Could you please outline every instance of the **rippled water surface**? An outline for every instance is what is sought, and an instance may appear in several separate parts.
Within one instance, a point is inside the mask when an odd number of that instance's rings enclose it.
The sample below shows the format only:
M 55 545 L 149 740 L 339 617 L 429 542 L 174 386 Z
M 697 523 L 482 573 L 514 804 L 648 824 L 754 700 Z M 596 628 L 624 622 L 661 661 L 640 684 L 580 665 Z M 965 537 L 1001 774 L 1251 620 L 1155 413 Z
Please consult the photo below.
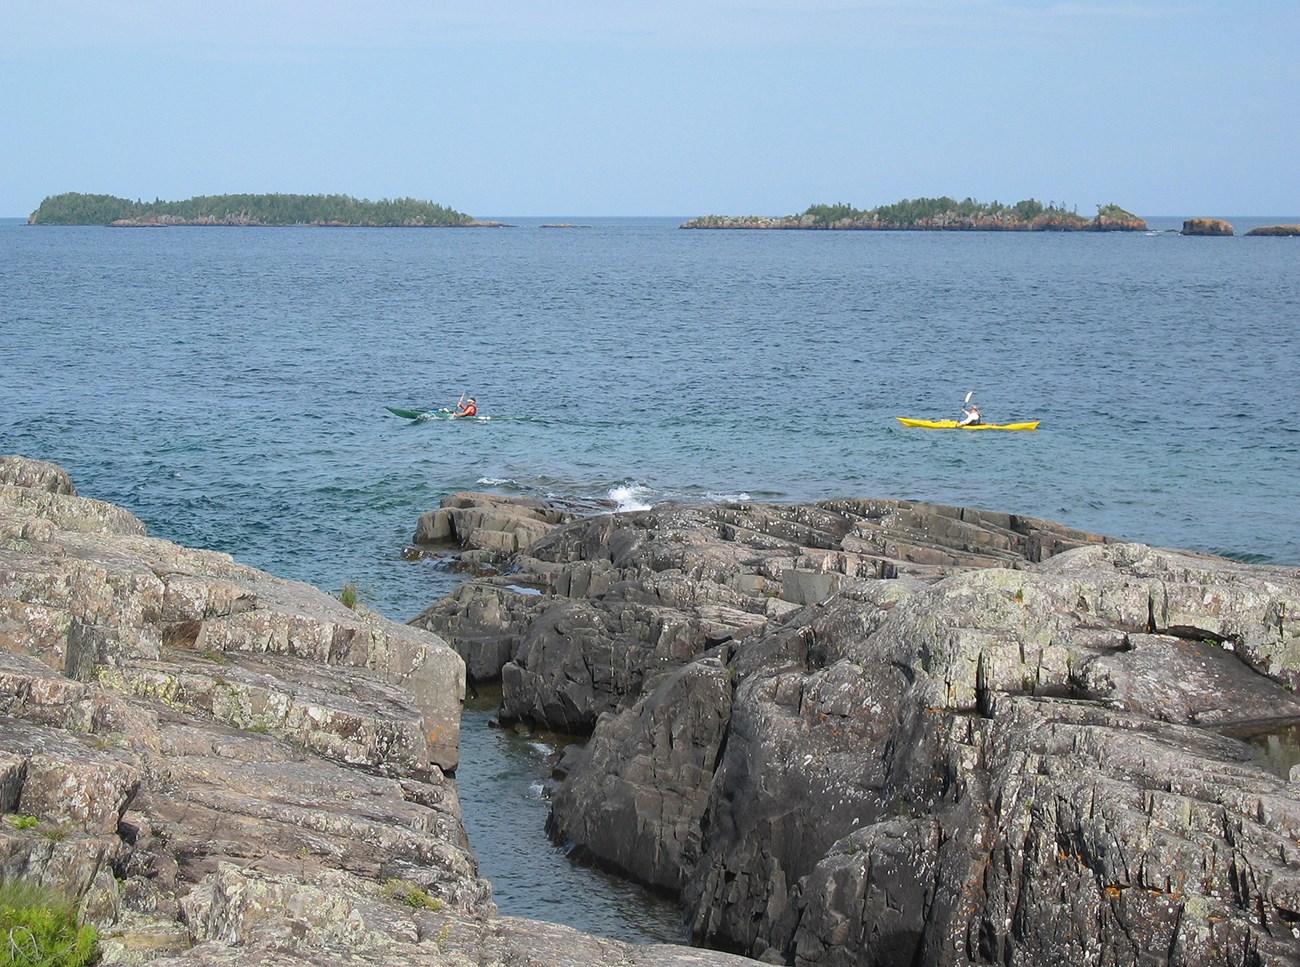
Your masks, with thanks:
M 455 490 L 618 498 L 630 506 L 668 500 L 809 500 L 849 495 L 910 497 L 1030 514 L 1125 538 L 1300 565 L 1300 239 L 1184 238 L 1169 230 L 1148 234 L 680 232 L 677 220 L 566 220 L 584 228 L 542 230 L 538 219 L 497 230 L 40 228 L 0 221 L 0 450 L 53 460 L 68 468 L 81 493 L 127 506 L 159 537 L 229 552 L 241 561 L 332 590 L 353 581 L 381 612 L 405 621 L 446 592 L 455 579 L 434 562 L 401 559 L 419 514 Z M 473 832 L 487 875 L 503 883 L 553 849 L 537 829 Z M 894 416 L 952 416 L 972 389 L 988 420 L 1041 419 L 1037 433 L 947 432 L 902 429 Z M 389 415 L 384 406 L 449 405 L 467 390 L 490 420 L 411 422 Z M 505 913 L 533 911 L 538 898 L 512 882 L 500 897 Z M 484 838 L 520 836 L 498 859 Z
M 574 864 L 559 845 L 543 846 L 537 842 L 537 831 L 544 828 L 550 810 L 546 791 L 554 763 L 564 748 L 564 739 L 549 734 L 522 734 L 495 726 L 495 712 L 500 706 L 500 690 L 483 689 L 479 697 L 468 702 L 462 722 L 462 765 L 457 774 L 465 823 L 485 874 L 492 878 L 494 898 L 500 908 L 516 916 L 564 923 L 598 935 L 649 942 L 686 943 L 688 932 L 675 903 L 599 870 Z

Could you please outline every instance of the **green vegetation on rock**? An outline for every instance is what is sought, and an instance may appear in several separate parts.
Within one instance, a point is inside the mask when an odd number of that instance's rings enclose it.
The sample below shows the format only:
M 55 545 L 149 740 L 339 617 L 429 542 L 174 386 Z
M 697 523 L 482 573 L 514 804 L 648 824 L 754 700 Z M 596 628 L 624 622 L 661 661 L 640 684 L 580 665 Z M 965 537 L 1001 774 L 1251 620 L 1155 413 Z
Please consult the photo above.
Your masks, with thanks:
M 1098 218 L 1110 218 L 1122 220 L 1136 220 L 1137 216 L 1113 203 L 1098 206 Z
M 344 195 L 252 194 L 199 196 L 182 201 L 133 201 L 108 195 L 94 195 L 71 192 L 47 197 L 29 218 L 29 224 L 50 225 L 232 225 L 262 226 L 321 225 L 393 227 L 462 226 L 478 224 L 472 217 L 434 203 L 408 198 L 375 201 L 361 200 Z
M 389 898 L 413 908 L 430 910 L 436 912 L 441 910 L 445 905 L 443 901 L 435 897 L 430 896 L 426 891 L 411 883 L 398 879 L 388 879 L 384 885 L 384 892 Z
M 76 913 L 71 903 L 57 894 L 30 883 L 16 880 L 0 881 L 0 967 L 82 967 L 98 959 L 98 933 L 92 925 L 78 925 Z
M 1045 204 L 1030 198 L 1008 206 L 999 202 L 983 203 L 969 198 L 959 201 L 947 196 L 910 199 L 861 211 L 845 203 L 811 205 L 802 214 L 773 218 L 754 216 L 707 216 L 685 223 L 682 228 L 761 228 L 784 229 L 1045 231 L 1105 231 L 1144 230 L 1147 223 L 1114 204 L 1099 205 L 1097 217 L 1091 219 L 1055 203 Z
M 347 581 L 339 592 L 338 599 L 346 608 L 355 609 L 359 599 L 359 590 L 356 584 Z

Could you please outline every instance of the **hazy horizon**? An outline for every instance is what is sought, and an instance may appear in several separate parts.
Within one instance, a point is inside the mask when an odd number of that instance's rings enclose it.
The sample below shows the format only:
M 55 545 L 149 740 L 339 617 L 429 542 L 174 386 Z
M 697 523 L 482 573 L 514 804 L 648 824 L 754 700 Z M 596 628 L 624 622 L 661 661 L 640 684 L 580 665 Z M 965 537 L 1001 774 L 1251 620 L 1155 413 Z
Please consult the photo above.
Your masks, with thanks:
M 0 8 L 0 81 L 11 94 L 0 109 L 5 138 L 0 147 L 0 213 L 25 218 L 47 196 L 68 191 L 178 200 L 199 195 L 269 192 L 425 199 L 479 217 L 552 217 L 560 211 L 603 217 L 793 214 L 812 204 L 845 202 L 861 209 L 939 194 L 1008 203 L 1033 198 L 1090 213 L 1111 202 L 1136 213 L 1179 212 L 1207 217 L 1297 211 L 1300 74 L 1285 69 L 1300 38 L 1300 4 L 1275 0 L 1236 5 L 1204 0 L 667 0 L 561 0 L 545 6 L 518 0 L 386 0 L 362 6 L 339 0 L 233 0 L 211 5 L 144 0 L 8 0 Z
M 571 222 L 580 219 L 607 220 L 640 220 L 644 219 L 689 220 L 707 215 L 777 217 L 799 214 L 808 206 L 783 212 L 736 212 L 626 213 L 622 214 L 554 212 L 521 214 L 517 213 L 463 212 L 483 221 L 498 221 L 508 219 L 540 220 L 553 219 Z M 1277 219 L 1300 222 L 1300 214 L 1284 213 L 1243 213 L 1189 212 L 1155 213 L 1131 212 L 1144 220 L 1170 220 L 1196 218 L 1206 218 L 1230 221 L 1238 219 L 1251 221 Z M 26 222 L 31 213 L 16 215 L 0 215 L 0 220 L 16 220 Z M 878 206 L 874 204 L 859 206 L 868 210 Z M 1090 216 L 1094 213 L 1080 209 L 1080 213 Z M 323 192 L 323 194 L 349 194 L 345 192 Z M 249 194 L 246 192 L 229 192 L 229 194 Z M 185 199 L 162 199 L 166 201 L 180 201 Z M 364 201 L 372 201 L 380 199 L 358 199 Z M 424 201 L 436 201 L 436 199 L 418 199 Z M 1018 198 L 1006 203 L 1023 200 Z M 880 205 L 890 204 L 882 201 Z M 981 202 L 985 199 L 974 199 Z

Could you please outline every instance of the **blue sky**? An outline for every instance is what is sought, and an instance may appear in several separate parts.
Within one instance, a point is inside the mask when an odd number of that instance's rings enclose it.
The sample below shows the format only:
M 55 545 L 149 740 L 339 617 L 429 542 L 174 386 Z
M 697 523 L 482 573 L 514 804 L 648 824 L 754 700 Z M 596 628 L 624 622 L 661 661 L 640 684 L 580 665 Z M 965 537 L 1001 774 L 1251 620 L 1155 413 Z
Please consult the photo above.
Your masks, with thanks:
M 946 195 L 1009 203 L 1031 197 L 1094 212 L 1096 204 L 1115 202 L 1145 217 L 1300 214 L 1300 1 L 1192 0 L 1033 2 L 1025 0 L 163 0 L 0 0 L 0 216 L 26 216 L 47 195 L 76 190 L 150 199 L 234 192 L 342 193 L 373 199 L 411 195 L 478 216 L 788 214 L 825 201 L 867 208 L 908 197 Z

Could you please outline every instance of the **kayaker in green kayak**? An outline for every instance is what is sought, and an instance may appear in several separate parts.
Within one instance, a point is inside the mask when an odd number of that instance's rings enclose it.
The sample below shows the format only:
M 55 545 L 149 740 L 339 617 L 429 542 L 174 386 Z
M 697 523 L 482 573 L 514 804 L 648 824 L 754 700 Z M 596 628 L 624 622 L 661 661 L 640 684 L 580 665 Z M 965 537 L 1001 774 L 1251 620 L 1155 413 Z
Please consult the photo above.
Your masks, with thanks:
M 476 415 L 477 411 L 475 399 L 471 397 L 462 404 L 458 404 L 458 408 L 452 414 L 452 418 L 467 417 L 472 417 Z

